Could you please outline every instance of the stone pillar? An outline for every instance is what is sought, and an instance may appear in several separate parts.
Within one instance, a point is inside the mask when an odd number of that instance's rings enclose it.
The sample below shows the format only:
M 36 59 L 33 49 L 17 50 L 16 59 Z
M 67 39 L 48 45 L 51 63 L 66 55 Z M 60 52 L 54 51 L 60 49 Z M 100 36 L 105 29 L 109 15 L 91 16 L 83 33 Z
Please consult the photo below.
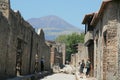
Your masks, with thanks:
M 94 77 L 97 78 L 97 58 L 96 51 L 97 53 L 96 49 L 97 51 L 96 46 L 96 40 L 94 40 Z

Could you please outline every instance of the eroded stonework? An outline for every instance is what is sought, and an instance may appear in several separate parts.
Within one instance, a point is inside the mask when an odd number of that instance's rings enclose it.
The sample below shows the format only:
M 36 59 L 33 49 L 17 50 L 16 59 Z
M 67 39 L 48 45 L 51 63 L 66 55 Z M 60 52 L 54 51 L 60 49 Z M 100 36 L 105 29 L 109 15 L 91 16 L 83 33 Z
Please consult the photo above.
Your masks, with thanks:
M 41 65 L 40 62 L 42 56 L 44 56 L 44 60 L 46 61 L 44 68 L 44 70 L 50 70 L 50 48 L 46 45 L 45 41 L 44 34 L 43 30 L 41 28 L 40 34 L 38 34 L 36 33 L 34 28 L 26 21 L 24 20 L 19 11 L 15 11 L 15 12 L 11 9 L 9 9 L 10 3 L 9 5 L 9 0 L 0 0 L 0 78 L 3 76 L 8 77 L 12 77 L 20 75 L 25 75 L 32 74 L 36 72 L 40 72 Z

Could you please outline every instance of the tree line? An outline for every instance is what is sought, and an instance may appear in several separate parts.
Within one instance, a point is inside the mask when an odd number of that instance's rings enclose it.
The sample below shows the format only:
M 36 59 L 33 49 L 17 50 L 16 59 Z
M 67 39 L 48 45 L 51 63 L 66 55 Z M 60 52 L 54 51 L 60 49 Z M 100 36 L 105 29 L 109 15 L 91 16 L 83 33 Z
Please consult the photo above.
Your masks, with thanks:
M 75 54 L 77 51 L 76 47 L 72 46 L 75 44 L 80 43 L 84 43 L 84 33 L 78 34 L 80 33 L 73 33 L 71 34 L 65 35 L 61 35 L 56 38 L 55 40 L 56 42 L 65 43 L 66 45 L 66 60 L 70 61 L 71 54 Z

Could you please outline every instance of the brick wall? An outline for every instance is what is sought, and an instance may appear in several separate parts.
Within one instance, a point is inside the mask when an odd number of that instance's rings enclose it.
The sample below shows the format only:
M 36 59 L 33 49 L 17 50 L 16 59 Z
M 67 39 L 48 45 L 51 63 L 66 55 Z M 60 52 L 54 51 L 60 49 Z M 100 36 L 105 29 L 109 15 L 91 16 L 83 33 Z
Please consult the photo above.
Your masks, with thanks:
M 94 50 L 95 54 L 95 58 L 94 56 L 95 61 L 93 62 L 95 62 L 94 66 L 95 72 L 94 70 L 95 76 L 96 76 L 98 80 L 116 80 L 114 79 L 119 80 L 117 79 L 118 75 L 118 63 L 119 59 L 118 55 L 119 51 L 118 49 L 119 41 L 118 37 L 119 38 L 117 34 L 119 34 L 118 28 L 119 20 L 120 15 L 118 15 L 120 12 L 119 8 L 117 7 L 120 7 L 119 2 L 120 1 L 116 2 L 113 1 L 108 3 L 106 8 L 103 14 L 102 18 L 99 19 L 99 21 L 96 26 L 94 30 L 94 36 L 96 36 L 94 40 L 95 44 L 94 42 L 95 52 Z

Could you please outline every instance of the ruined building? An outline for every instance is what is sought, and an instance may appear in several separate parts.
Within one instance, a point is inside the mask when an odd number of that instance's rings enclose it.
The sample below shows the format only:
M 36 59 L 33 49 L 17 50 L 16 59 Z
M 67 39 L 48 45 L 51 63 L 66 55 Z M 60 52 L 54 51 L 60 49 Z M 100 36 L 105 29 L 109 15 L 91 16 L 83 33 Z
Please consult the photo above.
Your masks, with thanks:
M 4 76 L 7 77 L 12 77 L 20 75 L 23 75 L 32 74 L 36 71 L 40 71 L 40 61 L 41 57 L 44 57 L 45 61 L 46 61 L 45 66 L 45 70 L 49 70 L 50 68 L 50 50 L 48 46 L 45 43 L 44 33 L 43 30 L 41 30 L 39 36 L 35 31 L 35 30 L 29 23 L 24 20 L 19 11 L 14 11 L 10 8 L 10 4 L 9 0 L 0 0 L 0 78 Z
M 94 60 L 94 77 L 98 78 L 96 79 L 99 80 L 120 80 L 120 48 L 120 16 L 120 1 L 118 0 L 104 0 L 102 4 L 99 11 L 96 13 L 89 14 L 85 16 L 84 21 L 83 23 L 87 26 L 85 26 L 87 30 L 86 34 L 86 36 L 88 32 L 90 37 L 90 34 L 92 38 L 88 37 L 89 41 L 91 44 L 91 50 L 88 50 L 88 54 L 91 51 L 94 53 L 93 55 L 91 52 L 92 60 Z M 92 50 L 94 50 L 94 52 L 93 52 Z M 91 34 L 90 33 L 91 30 Z M 91 41 L 92 39 L 92 43 Z
M 91 63 L 92 63 L 92 67 L 94 68 L 94 46 L 93 33 L 93 26 L 90 25 L 90 23 L 92 19 L 94 14 L 93 13 L 91 14 L 84 15 L 86 16 L 84 18 L 82 24 L 85 24 L 85 34 L 84 45 L 86 46 L 85 51 L 87 55 L 87 58 L 89 58 Z M 93 76 L 93 70 L 95 69 L 92 69 L 91 72 L 91 76 Z
M 86 49 L 83 43 L 77 43 L 79 44 L 75 44 L 74 47 L 75 48 L 76 46 L 77 52 L 78 53 L 71 54 L 71 65 L 73 65 L 75 67 L 79 66 L 79 63 L 83 60 L 85 60 L 85 62 L 88 57 L 87 52 L 86 54 L 85 49 Z
M 79 56 L 79 62 L 81 62 L 84 58 L 85 62 L 88 57 L 88 55 L 85 51 L 86 49 L 83 43 L 78 43 L 78 52 L 77 52 Z
M 50 53 L 51 51 L 51 60 L 50 58 L 51 62 L 50 60 L 51 67 L 54 67 L 52 66 L 57 65 L 61 67 L 65 64 L 66 51 L 66 47 L 64 43 L 58 43 L 54 41 L 46 41 L 47 45 L 50 46 L 51 50 Z

